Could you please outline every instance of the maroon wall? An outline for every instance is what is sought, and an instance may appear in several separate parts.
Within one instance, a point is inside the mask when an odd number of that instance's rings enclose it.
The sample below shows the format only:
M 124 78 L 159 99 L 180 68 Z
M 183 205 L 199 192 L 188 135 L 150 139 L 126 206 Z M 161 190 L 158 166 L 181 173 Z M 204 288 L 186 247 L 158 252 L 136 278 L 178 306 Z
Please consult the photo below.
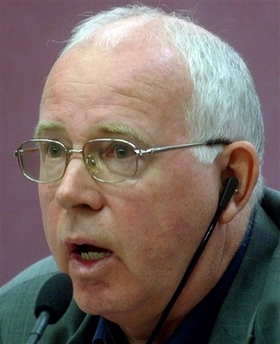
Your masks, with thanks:
M 23 1 L 1 1 L 2 16 L 1 79 L 1 92 L 3 103 L 1 107 L 1 136 L 2 144 L 0 160 L 1 166 L 1 190 L 0 285 L 5 282 L 21 270 L 38 259 L 49 254 L 44 238 L 37 195 L 37 185 L 22 177 L 12 152 L 22 140 L 32 137 L 37 118 L 39 101 L 44 81 L 62 46 L 61 42 L 69 37 L 71 28 L 84 17 L 84 12 L 94 12 L 114 6 L 122 5 L 133 2 L 116 0 L 60 1 Z M 169 9 L 190 9 L 198 22 L 226 39 L 244 56 L 253 74 L 262 104 L 266 129 L 266 143 L 264 175 L 268 186 L 280 189 L 280 179 L 279 86 L 279 1 L 237 1 L 151 0 L 141 2 L 152 5 L 166 4 Z

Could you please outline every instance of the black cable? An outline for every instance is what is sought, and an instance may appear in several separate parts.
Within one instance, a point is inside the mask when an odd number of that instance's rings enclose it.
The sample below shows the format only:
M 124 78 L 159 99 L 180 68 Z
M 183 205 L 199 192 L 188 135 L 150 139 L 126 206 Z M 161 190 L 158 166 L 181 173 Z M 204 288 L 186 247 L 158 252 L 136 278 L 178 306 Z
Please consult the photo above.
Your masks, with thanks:
M 152 344 L 158 335 L 168 316 L 178 298 L 195 267 L 204 250 L 204 249 L 210 238 L 222 212 L 226 207 L 229 201 L 236 189 L 239 181 L 235 178 L 231 178 L 227 180 L 226 185 L 221 196 L 217 209 L 213 218 L 205 234 L 186 270 L 178 286 L 169 302 L 165 308 L 160 318 L 146 344 Z

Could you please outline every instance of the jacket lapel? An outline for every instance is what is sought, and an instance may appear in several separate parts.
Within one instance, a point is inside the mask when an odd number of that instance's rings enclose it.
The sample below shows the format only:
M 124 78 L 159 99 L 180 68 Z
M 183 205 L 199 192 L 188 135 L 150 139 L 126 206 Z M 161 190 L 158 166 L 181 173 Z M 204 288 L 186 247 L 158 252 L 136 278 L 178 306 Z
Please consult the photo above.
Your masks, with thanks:
M 257 312 L 261 299 L 268 273 L 272 255 L 276 248 L 278 243 L 279 232 L 275 225 L 260 206 L 258 205 L 256 209 L 256 215 L 255 222 L 249 244 L 242 263 L 231 288 L 227 297 L 225 300 L 220 312 L 209 343 L 212 344 L 230 344 L 251 343 L 253 339 L 254 325 Z

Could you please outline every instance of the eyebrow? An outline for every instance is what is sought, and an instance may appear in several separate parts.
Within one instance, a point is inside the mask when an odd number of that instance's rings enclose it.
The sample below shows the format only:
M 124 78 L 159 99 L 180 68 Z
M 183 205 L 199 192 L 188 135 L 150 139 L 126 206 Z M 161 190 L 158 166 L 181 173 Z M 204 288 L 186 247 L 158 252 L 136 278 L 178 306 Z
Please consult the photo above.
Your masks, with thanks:
M 133 139 L 143 143 L 149 146 L 151 143 L 138 132 L 131 127 L 120 123 L 103 123 L 96 126 L 97 130 L 99 133 L 110 134 L 119 134 L 126 135 Z
M 106 135 L 107 134 L 120 134 L 128 136 L 132 139 L 137 140 L 135 141 L 141 142 L 150 147 L 151 143 L 138 132 L 131 127 L 120 123 L 103 123 L 95 126 L 94 129 L 95 135 L 94 136 L 102 134 Z M 43 136 L 47 132 L 55 132 L 64 134 L 68 134 L 66 128 L 62 125 L 58 123 L 54 122 L 40 122 L 35 128 L 34 134 L 34 138 L 39 138 Z M 89 134 L 91 131 L 89 128 Z
M 67 131 L 65 127 L 58 123 L 54 122 L 40 122 L 35 128 L 34 134 L 34 138 L 40 138 L 43 134 L 44 133 L 50 131 L 62 133 L 67 133 Z

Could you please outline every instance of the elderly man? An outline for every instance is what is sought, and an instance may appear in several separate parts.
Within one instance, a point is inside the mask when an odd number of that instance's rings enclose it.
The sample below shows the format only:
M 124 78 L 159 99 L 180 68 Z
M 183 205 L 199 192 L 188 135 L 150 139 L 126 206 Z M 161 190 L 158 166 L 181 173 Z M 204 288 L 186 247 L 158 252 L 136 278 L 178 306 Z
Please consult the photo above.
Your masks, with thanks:
M 263 189 L 260 167 L 263 151 L 263 128 L 259 102 L 249 73 L 242 59 L 226 43 L 188 20 L 150 8 L 133 6 L 128 8 L 119 8 L 91 17 L 78 27 L 49 74 L 43 92 L 39 119 L 34 138 L 21 144 L 15 153 L 24 174 L 39 185 L 39 195 L 46 238 L 54 259 L 48 258 L 31 267 L 1 289 L 1 339 L 3 343 L 25 343 L 35 321 L 33 310 L 38 291 L 47 279 L 59 270 L 68 274 L 73 282 L 73 301 L 66 313 L 55 325 L 49 326 L 41 339 L 41 343 L 225 343 L 280 343 L 280 276 L 279 219 L 280 199 L 279 192 Z

